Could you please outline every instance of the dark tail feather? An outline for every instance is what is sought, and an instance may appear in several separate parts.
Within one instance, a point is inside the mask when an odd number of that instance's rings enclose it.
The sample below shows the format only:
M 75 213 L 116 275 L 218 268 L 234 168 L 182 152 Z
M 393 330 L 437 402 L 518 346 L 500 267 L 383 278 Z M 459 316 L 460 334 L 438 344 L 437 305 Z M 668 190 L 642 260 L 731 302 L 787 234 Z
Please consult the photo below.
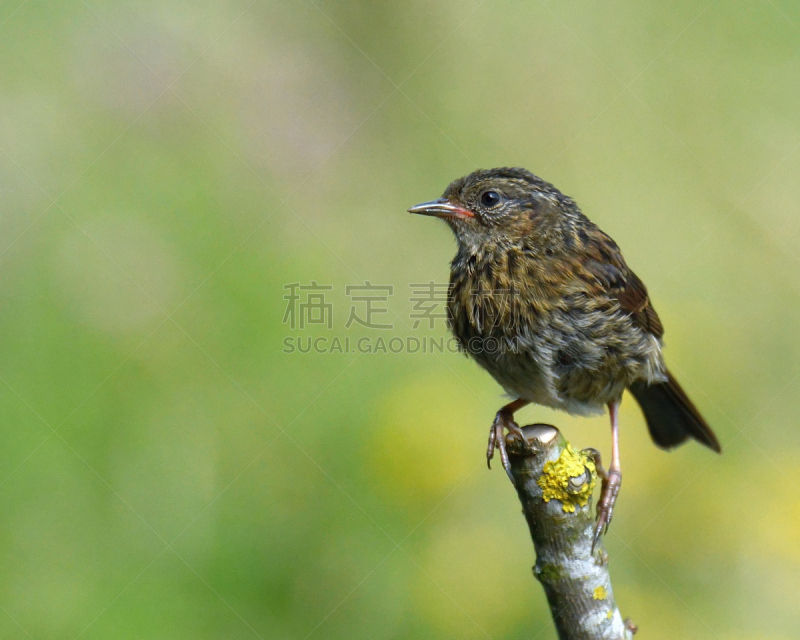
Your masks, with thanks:
M 675 447 L 691 437 L 717 452 L 721 452 L 720 444 L 708 425 L 673 376 L 667 371 L 668 381 L 649 385 L 644 382 L 635 382 L 629 388 L 643 411 L 652 439 L 659 447 L 667 449 Z

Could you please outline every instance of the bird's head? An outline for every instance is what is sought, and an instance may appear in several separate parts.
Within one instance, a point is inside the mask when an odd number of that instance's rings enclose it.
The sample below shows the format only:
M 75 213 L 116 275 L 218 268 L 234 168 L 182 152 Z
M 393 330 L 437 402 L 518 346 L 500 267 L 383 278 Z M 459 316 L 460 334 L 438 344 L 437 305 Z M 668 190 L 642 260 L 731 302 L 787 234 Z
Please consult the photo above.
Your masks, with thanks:
M 557 242 L 561 235 L 559 231 L 570 216 L 580 214 L 575 203 L 550 184 L 524 169 L 518 168 L 498 168 L 476 171 L 451 183 L 439 199 L 417 205 L 407 210 L 411 213 L 440 217 L 449 224 L 462 248 L 475 249 L 488 245 L 512 243 L 528 238 L 541 245 Z

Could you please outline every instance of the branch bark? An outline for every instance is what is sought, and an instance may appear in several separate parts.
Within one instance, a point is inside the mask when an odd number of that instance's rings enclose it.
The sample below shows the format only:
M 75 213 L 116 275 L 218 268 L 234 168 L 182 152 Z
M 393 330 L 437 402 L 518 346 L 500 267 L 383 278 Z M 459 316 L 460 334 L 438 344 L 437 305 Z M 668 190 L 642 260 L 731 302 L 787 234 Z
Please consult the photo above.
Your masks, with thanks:
M 508 446 L 514 483 L 529 527 L 536 554 L 533 572 L 544 588 L 560 640 L 631 640 L 636 629 L 629 621 L 623 621 L 615 602 L 608 569 L 608 555 L 601 540 L 592 554 L 592 543 L 594 524 L 591 496 L 597 477 L 594 462 L 581 452 L 575 452 L 555 427 L 542 424 L 524 426 L 522 430 L 533 451 L 526 451 L 518 438 L 509 437 Z

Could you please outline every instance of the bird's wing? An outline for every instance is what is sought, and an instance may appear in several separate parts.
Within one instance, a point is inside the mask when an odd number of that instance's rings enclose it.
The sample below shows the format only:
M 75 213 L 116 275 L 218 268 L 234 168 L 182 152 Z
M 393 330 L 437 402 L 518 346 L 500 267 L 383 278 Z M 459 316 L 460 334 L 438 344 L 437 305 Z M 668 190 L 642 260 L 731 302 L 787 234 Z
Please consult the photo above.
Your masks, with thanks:
M 584 243 L 582 265 L 585 276 L 604 289 L 607 295 L 618 302 L 622 310 L 630 315 L 637 326 L 658 338 L 663 336 L 663 327 L 657 314 L 651 303 L 645 285 L 626 264 L 619 248 L 613 240 L 597 228 L 586 234 L 589 240 Z

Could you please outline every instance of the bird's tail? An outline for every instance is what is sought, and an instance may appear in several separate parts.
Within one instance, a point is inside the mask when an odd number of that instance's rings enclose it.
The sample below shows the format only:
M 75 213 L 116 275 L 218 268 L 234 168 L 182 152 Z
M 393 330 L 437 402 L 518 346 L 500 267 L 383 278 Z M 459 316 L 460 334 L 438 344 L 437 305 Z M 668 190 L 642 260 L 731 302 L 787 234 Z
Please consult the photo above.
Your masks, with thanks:
M 670 449 L 682 443 L 690 437 L 707 446 L 717 452 L 721 452 L 721 447 L 716 437 L 699 412 L 672 375 L 667 371 L 668 381 L 652 384 L 644 382 L 634 382 L 629 388 L 642 409 L 653 441 L 661 448 Z

